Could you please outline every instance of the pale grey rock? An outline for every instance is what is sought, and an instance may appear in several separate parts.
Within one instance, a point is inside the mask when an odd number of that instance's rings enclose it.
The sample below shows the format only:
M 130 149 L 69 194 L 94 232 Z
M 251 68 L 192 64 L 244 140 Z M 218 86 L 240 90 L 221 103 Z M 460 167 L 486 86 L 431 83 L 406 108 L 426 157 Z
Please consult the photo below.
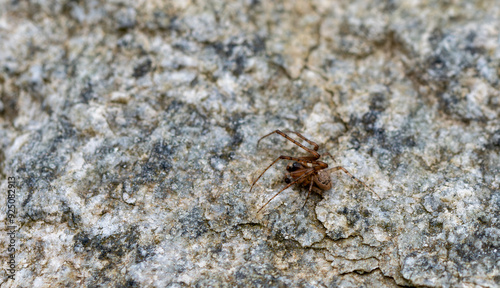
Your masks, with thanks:
M 500 7 L 497 3 L 454 2 L 368 1 L 197 1 L 136 2 L 118 1 L 0 1 L 0 175 L 17 178 L 17 280 L 6 280 L 6 270 L 0 271 L 4 287 L 104 286 L 109 287 L 499 287 L 500 283 L 500 43 L 499 39 Z M 256 146 L 260 137 L 276 129 L 299 131 L 320 145 L 320 152 L 331 152 L 337 162 L 324 158 L 329 165 L 342 165 L 374 190 L 373 194 L 341 172 L 332 175 L 333 187 L 322 195 L 312 194 L 304 207 L 306 188 L 287 188 L 258 214 L 257 210 L 283 187 L 285 162 L 270 168 L 249 194 L 252 181 L 279 155 L 305 155 L 302 150 L 274 134 Z M 2 206 L 1 223 L 6 222 L 6 206 Z M 6 242 L 1 242 L 3 256 L 8 257 Z M 3 204 L 8 194 L 0 193 Z M 1 192 L 8 188 L 2 180 Z

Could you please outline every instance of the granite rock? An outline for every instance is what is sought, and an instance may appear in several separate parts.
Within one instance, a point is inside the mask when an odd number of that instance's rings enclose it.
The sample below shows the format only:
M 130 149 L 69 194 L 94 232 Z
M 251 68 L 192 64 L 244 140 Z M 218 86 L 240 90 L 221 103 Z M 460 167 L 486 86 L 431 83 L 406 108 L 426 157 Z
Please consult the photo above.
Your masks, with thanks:
M 103 286 L 108 287 L 496 287 L 500 285 L 500 52 L 500 6 L 497 2 L 423 1 L 142 1 L 4 1 L 0 1 L 0 176 L 16 178 L 16 280 L 8 279 L 9 272 L 1 269 L 3 287 Z M 297 186 L 285 190 L 257 214 L 258 209 L 284 186 L 285 161 L 270 168 L 249 193 L 252 182 L 279 155 L 306 156 L 305 151 L 275 134 L 256 145 L 260 137 L 276 129 L 299 131 L 320 145 L 320 153 L 330 152 L 336 159 L 322 158 L 330 165 L 341 165 L 374 190 L 374 194 L 341 172 L 332 173 L 333 188 L 320 194 L 313 193 L 302 208 L 308 190 Z M 7 181 L 2 181 L 0 199 L 7 204 Z M 0 242 L 3 259 L 9 257 L 7 242 Z M 0 219 L 7 224 L 7 205 L 3 205 Z M 3 239 L 7 237 L 8 226 L 2 226 Z

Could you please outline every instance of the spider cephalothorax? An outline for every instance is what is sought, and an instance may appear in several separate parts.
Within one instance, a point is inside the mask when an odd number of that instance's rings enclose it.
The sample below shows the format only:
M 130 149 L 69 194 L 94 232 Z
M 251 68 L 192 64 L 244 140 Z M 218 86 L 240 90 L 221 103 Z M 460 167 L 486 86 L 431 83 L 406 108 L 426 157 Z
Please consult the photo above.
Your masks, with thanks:
M 329 190 L 332 186 L 330 172 L 340 170 L 348 175 L 353 179 L 364 186 L 365 188 L 374 193 L 366 184 L 355 177 L 343 167 L 339 166 L 328 169 L 328 164 L 319 160 L 323 155 L 329 155 L 335 162 L 335 159 L 328 153 L 321 155 L 317 152 L 319 148 L 318 144 L 308 139 L 299 133 L 297 132 L 289 131 L 289 133 L 295 134 L 301 139 L 313 146 L 313 149 L 308 148 L 297 141 L 293 139 L 283 132 L 279 130 L 276 130 L 258 139 L 258 144 L 262 139 L 274 134 L 279 134 L 304 150 L 312 156 L 296 157 L 281 155 L 268 166 L 251 185 L 250 192 L 255 184 L 268 169 L 280 160 L 290 160 L 294 162 L 288 164 L 286 168 L 285 181 L 288 184 L 278 192 L 259 209 L 258 213 L 273 199 L 283 191 L 293 185 L 298 184 L 305 187 L 308 187 L 308 193 L 304 205 L 305 205 L 311 192 L 314 191 L 320 194 L 324 191 Z

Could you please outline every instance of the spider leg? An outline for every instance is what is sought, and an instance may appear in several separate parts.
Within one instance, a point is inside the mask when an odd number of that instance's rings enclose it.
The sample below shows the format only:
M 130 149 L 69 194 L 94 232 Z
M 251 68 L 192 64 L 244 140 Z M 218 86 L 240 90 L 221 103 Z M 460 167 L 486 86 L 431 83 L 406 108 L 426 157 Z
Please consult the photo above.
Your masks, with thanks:
M 296 145 L 308 152 L 308 153 L 312 154 L 315 159 L 319 159 L 321 155 L 316 151 L 318 149 L 318 145 L 315 143 L 307 139 L 299 133 L 293 132 L 291 133 L 294 133 L 302 139 L 306 140 L 309 143 L 314 146 L 315 146 L 313 151 L 312 149 L 306 147 L 283 132 L 279 130 L 276 130 L 272 132 L 266 135 L 265 135 L 258 140 L 257 145 L 258 146 L 261 140 L 273 134 L 278 134 L 282 136 Z
M 285 190 L 296 183 L 300 180 L 310 175 L 315 172 L 314 169 L 310 168 L 310 171 L 309 171 L 305 173 L 301 176 L 290 183 L 283 188 L 271 198 L 256 212 L 258 213 L 269 203 L 277 196 L 283 191 Z
M 300 133 L 288 130 L 284 131 L 287 133 L 293 133 L 297 135 L 298 137 L 307 142 L 311 145 L 312 145 L 315 147 L 313 148 L 316 152 L 319 148 L 319 145 L 316 143 L 308 139 L 304 136 L 301 134 Z
M 258 177 L 252 184 L 251 188 L 250 188 L 249 192 L 251 192 L 253 188 L 256 183 L 268 169 L 272 166 L 278 161 L 283 159 L 285 160 L 300 161 L 298 162 L 310 163 L 318 166 L 316 166 L 312 168 L 316 170 L 315 171 L 327 168 L 329 166 L 325 163 L 320 161 L 316 161 L 317 158 L 313 157 L 294 157 L 281 155 L 268 166 Z
M 335 156 L 333 156 L 328 152 L 325 153 L 320 156 L 328 156 L 335 162 L 337 162 L 334 157 Z
M 303 205 L 301 209 L 303 209 L 306 204 L 309 197 L 310 196 L 314 181 L 311 178 L 311 182 L 309 186 L 309 190 Z
M 366 189 L 372 193 L 378 198 L 380 197 L 368 186 L 365 183 L 358 179 L 344 168 L 345 167 L 340 166 L 336 166 L 338 167 L 335 167 L 325 170 L 327 172 L 340 170 L 345 173 L 349 176 L 354 180 L 363 185 Z

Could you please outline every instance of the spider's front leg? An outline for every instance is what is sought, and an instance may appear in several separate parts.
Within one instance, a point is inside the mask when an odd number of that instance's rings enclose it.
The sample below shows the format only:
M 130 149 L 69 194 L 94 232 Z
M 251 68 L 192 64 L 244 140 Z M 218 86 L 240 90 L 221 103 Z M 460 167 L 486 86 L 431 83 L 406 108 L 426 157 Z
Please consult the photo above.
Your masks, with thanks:
M 276 197 L 283 191 L 295 184 L 304 179 L 308 179 L 306 178 L 311 175 L 316 172 L 315 171 L 313 168 L 309 168 L 307 172 L 306 172 L 301 176 L 290 183 L 283 188 L 265 203 L 257 212 L 258 213 Z
M 278 134 L 306 151 L 311 154 L 312 154 L 315 159 L 316 160 L 320 158 L 322 156 L 316 151 L 320 148 L 319 147 L 316 143 L 308 139 L 299 133 L 297 132 L 290 131 L 290 133 L 294 133 L 295 134 L 300 138 L 304 140 L 310 144 L 314 146 L 314 148 L 312 149 L 306 147 L 283 132 L 279 130 L 276 130 L 272 132 L 266 135 L 265 135 L 258 140 L 257 145 L 258 146 L 261 140 L 273 134 Z

